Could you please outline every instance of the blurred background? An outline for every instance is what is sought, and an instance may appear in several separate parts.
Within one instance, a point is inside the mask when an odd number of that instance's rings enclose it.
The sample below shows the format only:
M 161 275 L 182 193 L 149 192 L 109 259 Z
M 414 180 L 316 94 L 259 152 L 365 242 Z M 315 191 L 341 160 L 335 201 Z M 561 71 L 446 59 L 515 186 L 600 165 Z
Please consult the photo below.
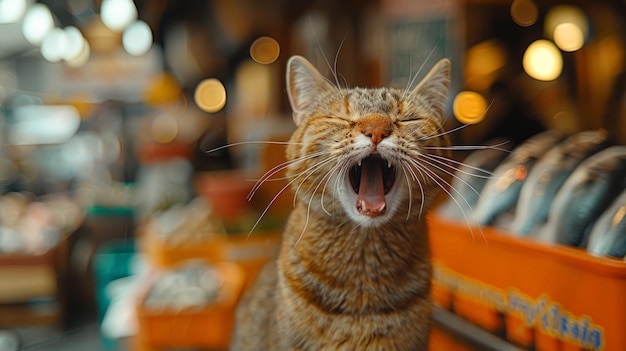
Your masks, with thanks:
M 154 280 L 153 267 L 171 267 L 181 262 L 165 252 L 189 242 L 198 243 L 219 233 L 232 237 L 253 233 L 259 242 L 227 243 L 211 256 L 242 260 L 248 277 L 274 251 L 276 234 L 292 204 L 289 194 L 274 198 L 285 183 L 267 181 L 248 202 L 246 198 L 256 179 L 283 159 L 284 142 L 293 129 L 284 81 L 285 63 L 292 54 L 304 55 L 329 78 L 335 72 L 340 85 L 413 87 L 440 58 L 449 57 L 454 67 L 446 128 L 468 126 L 450 135 L 456 145 L 477 145 L 499 136 L 517 143 L 543 130 L 554 129 L 570 134 L 588 129 L 604 128 L 619 143 L 626 144 L 626 0 L 567 1 L 553 0 L 382 0 L 318 1 L 270 0 L 0 0 L 0 295 L 0 328 L 28 350 L 71 349 L 61 341 L 74 338 L 82 331 L 96 332 L 94 349 L 123 349 L 119 341 L 145 332 L 146 322 L 128 321 L 117 314 L 106 324 L 111 293 L 104 290 L 110 281 L 142 271 L 143 286 Z M 203 258 L 203 253 L 191 253 L 184 258 Z M 199 346 L 219 349 L 220 344 Z

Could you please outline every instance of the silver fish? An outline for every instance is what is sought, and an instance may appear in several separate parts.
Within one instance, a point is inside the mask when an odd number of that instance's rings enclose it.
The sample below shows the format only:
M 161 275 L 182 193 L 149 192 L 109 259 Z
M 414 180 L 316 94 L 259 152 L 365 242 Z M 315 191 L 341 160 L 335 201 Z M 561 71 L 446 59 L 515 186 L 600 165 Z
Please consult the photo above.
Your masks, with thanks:
M 438 209 L 438 213 L 445 217 L 453 219 L 466 220 L 465 216 L 471 212 L 471 210 L 478 200 L 480 192 L 490 177 L 493 171 L 509 153 L 512 147 L 505 139 L 494 139 L 485 144 L 483 148 L 473 151 L 459 164 L 451 182 L 451 186 L 450 195 L 447 199 Z
M 543 240 L 574 246 L 586 246 L 588 235 L 593 224 L 616 196 L 626 187 L 626 146 L 612 146 L 593 155 L 580 164 L 565 182 L 557 193 L 552 203 L 546 223 L 540 231 L 538 237 Z
M 530 172 L 521 189 L 515 211 L 515 217 L 509 228 L 512 232 L 522 235 L 528 235 L 537 227 L 546 221 L 552 200 L 567 178 L 582 161 L 594 153 L 608 146 L 610 139 L 606 130 L 599 129 L 580 132 L 569 137 L 548 151 L 535 165 Z
M 494 171 L 493 175 L 486 183 L 474 210 L 473 215 L 473 219 L 477 224 L 484 225 L 493 224 L 497 217 L 515 206 L 522 184 L 526 180 L 529 171 L 540 157 L 549 149 L 564 138 L 560 133 L 549 130 L 533 136 L 517 147 L 513 151 Z
M 597 256 L 610 256 L 620 258 L 626 256 L 626 190 L 624 190 L 612 203 L 608 209 L 604 212 L 593 226 L 589 237 L 589 241 L 587 245 L 587 251 L 591 254 Z

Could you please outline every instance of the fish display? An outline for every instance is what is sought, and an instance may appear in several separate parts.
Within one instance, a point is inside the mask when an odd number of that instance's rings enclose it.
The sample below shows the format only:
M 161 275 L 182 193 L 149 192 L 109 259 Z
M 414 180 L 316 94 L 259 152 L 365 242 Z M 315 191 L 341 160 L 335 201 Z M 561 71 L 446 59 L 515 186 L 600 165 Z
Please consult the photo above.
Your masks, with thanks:
M 516 147 L 499 139 L 493 140 L 482 148 L 474 151 L 455 166 L 457 170 L 451 181 L 449 195 L 437 210 L 438 214 L 446 218 L 466 221 L 470 224 L 489 225 L 501 228 L 513 235 L 533 237 L 547 242 L 579 247 L 588 251 L 591 255 L 626 259 L 626 145 L 615 145 L 609 133 L 604 128 L 579 132 L 569 136 L 550 130 L 535 135 Z
M 515 234 L 524 235 L 529 235 L 539 226 L 543 225 L 547 219 L 551 203 L 557 192 L 568 177 L 581 162 L 589 156 L 610 145 L 610 139 L 606 130 L 600 129 L 579 132 L 567 138 L 549 150 L 541 157 L 530 171 L 526 180 L 521 188 L 515 211 L 515 218 L 508 229 Z
M 492 176 L 487 180 L 479 199 L 476 204 L 472 217 L 474 222 L 481 225 L 485 225 L 494 224 L 497 217 L 514 208 L 517 202 L 522 185 L 527 178 L 529 171 L 544 154 L 548 150 L 558 143 L 565 137 L 556 131 L 549 130 L 533 136 L 514 149 L 510 155 L 499 165 L 495 169 Z
M 612 203 L 606 211 L 599 218 L 592 228 L 587 246 L 587 251 L 591 254 L 597 256 L 610 256 L 623 259 L 626 255 L 626 190 L 624 190 Z
M 442 216 L 454 219 L 465 220 L 467 215 L 472 212 L 473 207 L 479 199 L 480 193 L 494 170 L 508 155 L 512 148 L 512 144 L 503 139 L 496 139 L 485 144 L 483 148 L 478 149 L 472 152 L 457 166 L 457 170 L 451 182 L 451 186 L 450 195 L 444 203 L 439 207 L 438 211 Z
M 536 233 L 538 238 L 546 241 L 574 246 L 586 246 L 591 227 L 621 191 L 626 188 L 626 146 L 611 146 L 591 156 L 581 163 L 567 179 L 555 196 L 550 208 L 546 224 Z

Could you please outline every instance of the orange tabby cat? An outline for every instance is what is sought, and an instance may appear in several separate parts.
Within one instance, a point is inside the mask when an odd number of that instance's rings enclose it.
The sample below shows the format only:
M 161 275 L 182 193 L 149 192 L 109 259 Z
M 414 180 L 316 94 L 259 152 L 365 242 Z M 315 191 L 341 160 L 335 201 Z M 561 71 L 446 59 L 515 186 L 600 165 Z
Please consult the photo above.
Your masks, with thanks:
M 431 268 L 425 213 L 444 180 L 448 142 L 442 128 L 450 71 L 450 60 L 442 59 L 413 91 L 389 88 L 342 88 L 332 85 L 304 58 L 296 56 L 288 60 L 287 87 L 297 129 L 292 136 L 287 149 L 287 172 L 298 201 L 286 225 L 279 259 L 265 267 L 238 307 L 235 330 L 231 346 L 234 350 L 426 350 L 429 339 Z

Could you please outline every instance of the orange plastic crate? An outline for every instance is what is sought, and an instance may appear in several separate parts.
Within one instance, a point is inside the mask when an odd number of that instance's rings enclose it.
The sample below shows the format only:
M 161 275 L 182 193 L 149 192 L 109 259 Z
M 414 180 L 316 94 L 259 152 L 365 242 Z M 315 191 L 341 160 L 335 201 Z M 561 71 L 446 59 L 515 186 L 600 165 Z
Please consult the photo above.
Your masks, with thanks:
M 434 276 L 433 298 L 438 304 L 491 331 L 504 334 L 511 341 L 540 351 L 585 350 L 626 350 L 626 262 L 617 259 L 594 257 L 580 249 L 544 243 L 528 238 L 519 238 L 493 228 L 469 228 L 465 223 L 450 223 L 436 216 L 431 216 L 429 220 Z
M 210 263 L 221 262 L 236 262 L 245 272 L 246 287 L 251 283 L 265 263 L 277 256 L 281 241 L 281 232 L 277 230 L 247 234 L 228 235 L 222 234 L 213 236 L 203 241 L 187 245 L 179 245 L 173 246 L 158 238 L 147 226 L 143 232 L 140 242 L 141 249 L 155 266 L 162 268 L 173 267 L 186 260 L 193 259 L 205 260 Z
M 229 344 L 234 322 L 234 310 L 244 286 L 245 279 L 243 270 L 237 265 L 232 263 L 222 263 L 217 265 L 224 275 L 225 281 L 217 299 L 214 303 L 198 309 L 173 310 L 151 309 L 142 303 L 137 306 L 138 333 L 135 339 L 135 351 L 146 351 L 175 348 L 227 349 Z

